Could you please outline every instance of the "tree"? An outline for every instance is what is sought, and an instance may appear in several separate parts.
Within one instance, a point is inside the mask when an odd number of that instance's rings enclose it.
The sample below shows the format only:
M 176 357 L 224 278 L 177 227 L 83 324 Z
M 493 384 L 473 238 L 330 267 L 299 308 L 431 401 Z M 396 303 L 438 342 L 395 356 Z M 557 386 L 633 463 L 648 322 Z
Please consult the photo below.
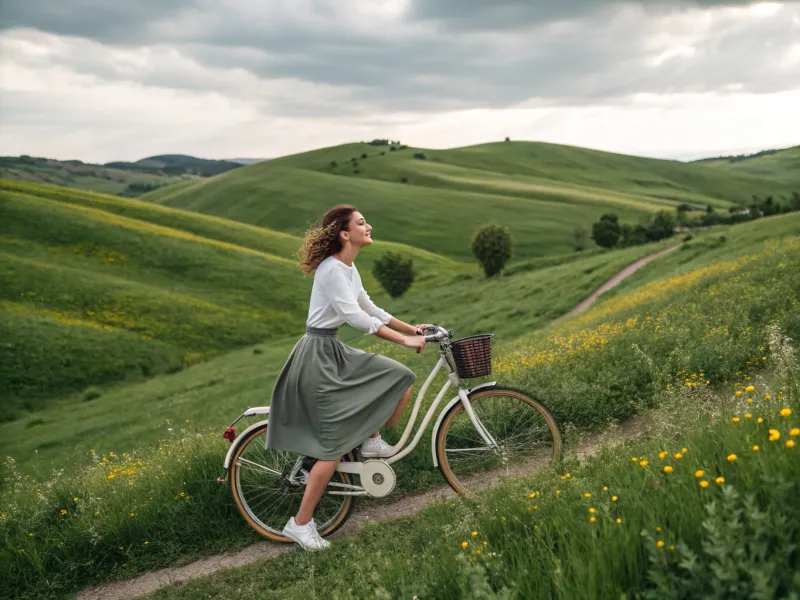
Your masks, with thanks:
M 675 220 L 672 214 L 665 211 L 660 211 L 655 216 L 647 229 L 647 236 L 649 241 L 658 241 L 662 239 L 665 239 L 674 235 Z
M 640 245 L 647 243 L 647 228 L 640 224 L 633 226 L 629 224 L 623 224 L 621 230 L 621 238 L 620 245 L 623 247 L 628 247 Z
M 513 241 L 509 228 L 491 224 L 483 227 L 474 235 L 471 244 L 471 249 L 474 255 L 481 265 L 487 277 L 491 277 L 501 272 L 507 261 L 511 258 L 513 249 Z
M 606 248 L 612 248 L 617 244 L 622 232 L 617 215 L 612 213 L 602 215 L 599 221 L 593 224 L 592 229 L 592 239 L 600 246 Z
M 413 282 L 415 275 L 413 269 L 413 261 L 409 258 L 404 258 L 402 254 L 398 253 L 387 252 L 376 261 L 373 266 L 372 272 L 376 279 L 387 292 L 393 297 L 399 297 L 410 287 Z

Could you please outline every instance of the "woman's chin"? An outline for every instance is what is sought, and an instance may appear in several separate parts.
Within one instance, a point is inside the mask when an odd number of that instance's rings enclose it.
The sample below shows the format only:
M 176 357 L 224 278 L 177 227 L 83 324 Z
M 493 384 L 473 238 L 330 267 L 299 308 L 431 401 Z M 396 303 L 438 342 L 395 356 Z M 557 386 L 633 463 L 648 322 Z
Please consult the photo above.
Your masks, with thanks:
M 371 245 L 373 242 L 372 238 L 370 237 L 365 238 L 362 248 L 364 246 Z

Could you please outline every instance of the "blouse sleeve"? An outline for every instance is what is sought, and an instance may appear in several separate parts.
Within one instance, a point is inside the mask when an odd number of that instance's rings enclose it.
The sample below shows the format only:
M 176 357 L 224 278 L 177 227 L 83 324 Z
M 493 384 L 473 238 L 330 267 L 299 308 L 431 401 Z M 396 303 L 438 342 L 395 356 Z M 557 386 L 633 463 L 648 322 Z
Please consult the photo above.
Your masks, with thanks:
M 382 324 L 386 325 L 390 322 L 392 315 L 375 305 L 363 287 L 361 287 L 359 292 L 358 301 L 359 306 L 368 314 L 373 317 L 378 318 Z
M 326 297 L 337 314 L 342 319 L 348 324 L 366 334 L 374 334 L 384 324 L 379 318 L 372 316 L 362 309 L 343 273 L 338 269 L 332 269 L 322 283 L 322 287 Z

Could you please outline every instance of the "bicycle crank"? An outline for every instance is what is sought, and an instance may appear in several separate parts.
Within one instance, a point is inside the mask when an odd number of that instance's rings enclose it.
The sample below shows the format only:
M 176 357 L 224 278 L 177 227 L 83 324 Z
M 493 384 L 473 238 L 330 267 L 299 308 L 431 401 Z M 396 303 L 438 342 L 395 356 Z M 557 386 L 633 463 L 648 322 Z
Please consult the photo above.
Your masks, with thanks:
M 396 476 L 394 471 L 389 464 L 381 460 L 365 460 L 360 473 L 361 483 L 365 491 L 370 495 L 374 497 L 384 497 L 391 493 L 395 486 L 396 480 Z

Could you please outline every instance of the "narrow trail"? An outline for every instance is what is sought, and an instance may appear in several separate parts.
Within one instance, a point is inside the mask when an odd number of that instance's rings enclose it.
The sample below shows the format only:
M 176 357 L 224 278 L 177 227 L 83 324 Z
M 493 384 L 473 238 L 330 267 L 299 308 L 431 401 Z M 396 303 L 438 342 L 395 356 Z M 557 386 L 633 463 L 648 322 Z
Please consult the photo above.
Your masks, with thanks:
M 112 582 L 84 589 L 76 596 L 76 600 L 127 600 L 150 594 L 163 587 L 182 584 L 192 579 L 212 574 L 224 569 L 241 567 L 297 549 L 294 544 L 280 544 L 264 541 L 248 546 L 236 552 L 220 554 L 203 558 L 183 566 L 166 568 L 146 573 L 131 579 Z M 424 492 L 401 497 L 392 502 L 357 507 L 353 515 L 343 527 L 329 538 L 333 540 L 356 533 L 362 525 L 368 522 L 380 521 L 413 514 L 438 501 L 458 497 L 451 488 L 445 485 Z M 644 431 L 647 420 L 647 416 L 636 416 L 613 429 L 583 438 L 575 451 L 576 457 L 581 461 L 593 455 L 604 445 L 614 445 L 639 436 Z M 635 261 L 618 273 L 572 310 L 554 321 L 560 321 L 585 311 L 604 293 L 650 262 L 678 248 L 674 246 Z M 496 473 L 479 474 L 473 477 L 472 488 L 478 490 L 496 485 L 508 477 L 519 477 L 536 471 L 540 465 L 526 465 L 514 472 L 500 475 Z
M 676 245 L 645 257 L 630 264 L 601 286 L 572 310 L 558 318 L 554 320 L 554 323 L 570 318 L 587 310 L 597 299 L 601 295 L 614 287 L 640 269 L 654 260 L 675 250 L 681 246 Z

